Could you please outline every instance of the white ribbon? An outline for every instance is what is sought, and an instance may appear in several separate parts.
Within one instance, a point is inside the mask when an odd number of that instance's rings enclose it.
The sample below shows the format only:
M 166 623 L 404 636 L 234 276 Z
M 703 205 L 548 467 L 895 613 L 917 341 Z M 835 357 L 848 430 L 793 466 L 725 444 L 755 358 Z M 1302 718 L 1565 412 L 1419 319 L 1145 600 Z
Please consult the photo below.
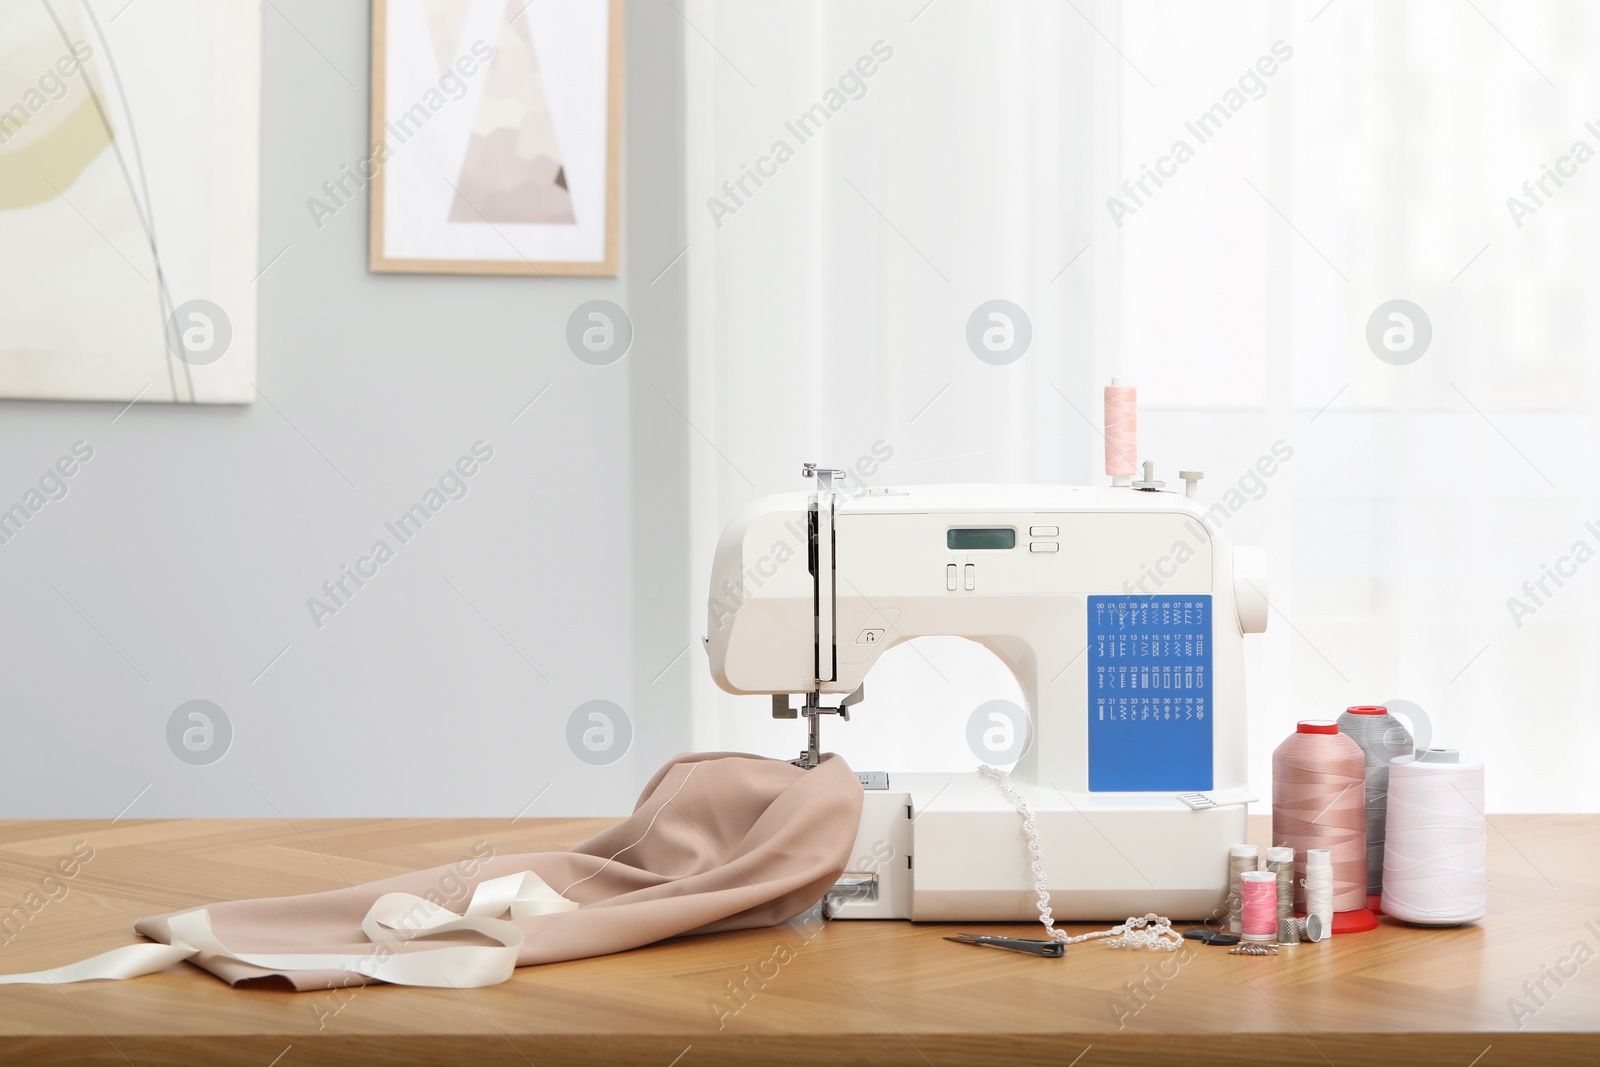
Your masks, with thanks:
M 174 915 L 169 921 L 171 944 L 139 944 L 124 946 L 69 965 L 33 972 L 0 976 L 0 984 L 58 984 L 100 979 L 121 980 L 153 973 L 202 953 L 275 972 L 314 970 L 351 972 L 396 985 L 471 988 L 500 984 L 512 975 L 523 939 L 521 930 L 502 916 L 520 919 L 575 910 L 578 904 L 561 896 L 531 871 L 483 881 L 477 886 L 465 910 L 459 914 L 409 893 L 388 893 L 376 900 L 362 921 L 362 928 L 374 949 L 363 955 L 327 953 L 239 953 L 224 946 L 212 931 L 208 910 L 200 909 Z M 421 952 L 399 953 L 391 946 L 466 930 L 496 941 L 496 945 L 447 945 Z

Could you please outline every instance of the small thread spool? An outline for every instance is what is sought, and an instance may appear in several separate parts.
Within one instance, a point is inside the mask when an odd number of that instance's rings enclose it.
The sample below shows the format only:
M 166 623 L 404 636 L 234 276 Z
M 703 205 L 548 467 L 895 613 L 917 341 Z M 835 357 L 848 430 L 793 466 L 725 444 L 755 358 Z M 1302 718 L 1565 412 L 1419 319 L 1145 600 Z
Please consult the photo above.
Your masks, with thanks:
M 1113 378 L 1111 384 L 1104 389 L 1105 473 L 1116 478 L 1126 478 L 1136 474 L 1137 436 L 1137 391 L 1135 386 L 1121 384 L 1120 380 Z
M 1348 708 L 1338 719 L 1339 732 L 1355 741 L 1364 753 L 1367 851 L 1367 894 L 1381 894 L 1382 887 L 1390 763 L 1393 758 L 1412 755 L 1414 739 L 1384 706 L 1356 706 Z
M 1242 910 L 1241 877 L 1243 873 L 1257 871 L 1259 863 L 1259 847 L 1252 844 L 1236 844 L 1230 848 L 1229 865 L 1229 891 L 1227 900 L 1229 929 L 1233 933 L 1240 933 L 1242 928 Z
M 1391 762 L 1389 786 L 1389 832 L 1385 851 L 1382 907 L 1386 915 L 1423 925 L 1454 925 L 1480 919 L 1486 914 L 1486 830 L 1484 812 L 1484 769 L 1482 761 L 1461 759 L 1455 749 L 1428 748 L 1413 757 L 1399 757 Z
M 1246 941 L 1273 941 L 1277 932 L 1277 876 L 1269 871 L 1248 871 L 1241 874 L 1242 924 L 1241 935 Z
M 1309 720 L 1300 722 L 1295 731 L 1273 753 L 1273 842 L 1303 853 L 1311 849 L 1331 852 L 1333 911 L 1363 910 L 1366 900 L 1366 852 L 1365 755 L 1354 741 L 1339 734 L 1336 722 Z M 1304 896 L 1297 893 L 1296 908 L 1305 908 Z
M 1308 932 L 1314 919 L 1324 936 L 1331 935 L 1333 928 L 1333 871 L 1330 851 L 1326 849 L 1310 849 L 1305 854 L 1304 896 Z M 1314 936 L 1311 940 L 1320 940 Z
M 1275 874 L 1277 881 L 1277 917 L 1280 922 L 1293 917 L 1294 891 L 1294 868 L 1295 854 L 1293 849 L 1283 846 L 1268 847 L 1266 854 L 1266 869 Z

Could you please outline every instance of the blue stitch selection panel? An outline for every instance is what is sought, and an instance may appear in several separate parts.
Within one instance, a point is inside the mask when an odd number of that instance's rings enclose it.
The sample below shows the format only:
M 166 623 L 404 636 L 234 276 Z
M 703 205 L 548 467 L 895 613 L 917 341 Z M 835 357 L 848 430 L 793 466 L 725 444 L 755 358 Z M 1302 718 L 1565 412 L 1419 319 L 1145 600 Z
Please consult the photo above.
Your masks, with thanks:
M 1213 735 L 1211 595 L 1094 595 L 1088 598 L 1088 701 L 1089 787 L 1091 791 L 1200 791 L 1213 787 Z

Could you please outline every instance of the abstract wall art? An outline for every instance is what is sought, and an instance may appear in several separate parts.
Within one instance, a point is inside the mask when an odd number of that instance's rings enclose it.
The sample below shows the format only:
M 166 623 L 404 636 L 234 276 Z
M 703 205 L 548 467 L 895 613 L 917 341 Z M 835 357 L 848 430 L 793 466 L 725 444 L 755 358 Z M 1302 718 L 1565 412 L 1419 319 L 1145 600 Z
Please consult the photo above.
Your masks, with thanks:
M 261 10 L 259 0 L 215 4 L 204 0 L 41 0 L 0 6 L 0 398 L 247 404 L 254 396 L 257 291 Z
M 372 120 L 368 155 L 354 165 L 362 183 L 371 180 L 370 268 L 380 272 L 613 275 L 617 273 L 621 70 L 621 0 L 373 0 Z

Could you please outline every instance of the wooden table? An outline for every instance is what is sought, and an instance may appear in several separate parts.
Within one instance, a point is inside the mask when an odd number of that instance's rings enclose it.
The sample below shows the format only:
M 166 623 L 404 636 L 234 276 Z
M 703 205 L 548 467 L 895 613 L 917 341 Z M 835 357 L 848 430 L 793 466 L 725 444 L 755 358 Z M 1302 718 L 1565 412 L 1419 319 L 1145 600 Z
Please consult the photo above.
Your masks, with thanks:
M 1074 946 L 1063 961 L 1038 959 L 943 942 L 953 927 L 861 922 L 779 927 L 669 942 L 617 956 L 523 969 L 504 985 L 462 992 L 369 985 L 334 995 L 234 989 L 190 965 L 127 982 L 0 987 L 0 1063 L 59 1064 L 471 1064 L 629 1063 L 689 1067 L 714 1063 L 947 1064 L 1266 1063 L 1484 1066 L 1600 1062 L 1600 816 L 1494 816 L 1490 833 L 1490 918 L 1465 929 L 1423 930 L 1385 921 L 1378 931 L 1287 949 L 1277 958 L 1235 957 L 1216 947 L 1171 956 Z M 0 971 L 40 970 L 132 941 L 131 922 L 143 915 L 239 897 L 310 892 L 457 861 L 488 844 L 499 854 L 561 849 L 593 833 L 605 820 L 277 820 L 0 823 Z M 94 854 L 71 879 L 46 883 L 43 878 L 82 841 Z M 1039 935 L 1020 924 L 986 931 Z M 1264 845 L 1267 826 L 1256 818 L 1252 832 Z

